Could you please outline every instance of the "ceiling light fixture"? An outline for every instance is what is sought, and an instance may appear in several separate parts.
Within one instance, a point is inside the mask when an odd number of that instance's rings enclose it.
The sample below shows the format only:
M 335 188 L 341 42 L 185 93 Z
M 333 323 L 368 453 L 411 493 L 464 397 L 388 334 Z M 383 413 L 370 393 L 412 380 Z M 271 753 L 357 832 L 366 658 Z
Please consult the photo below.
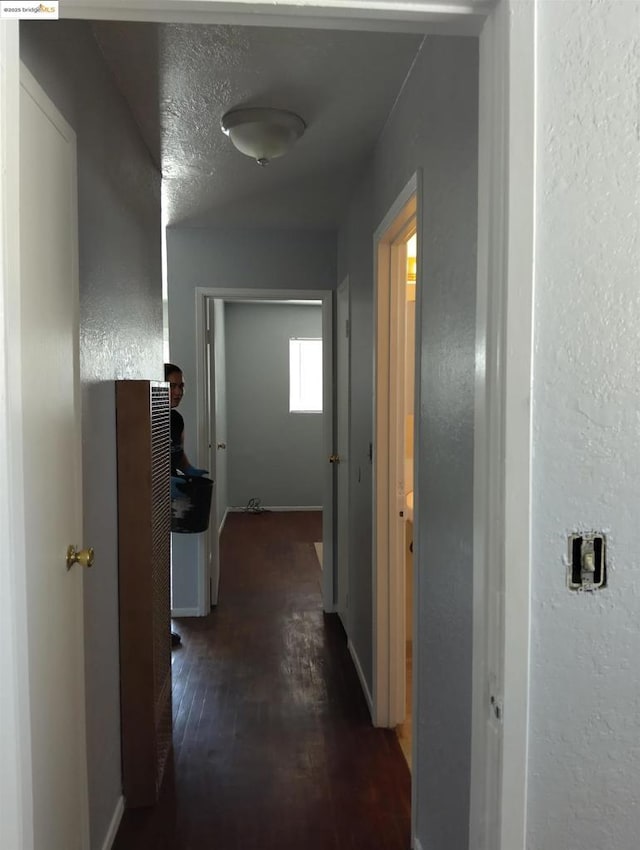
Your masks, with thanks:
M 305 122 L 295 113 L 273 108 L 258 107 L 231 110 L 221 118 L 221 128 L 240 152 L 256 160 L 259 165 L 264 166 L 271 160 L 284 155 L 303 134 L 306 128 Z

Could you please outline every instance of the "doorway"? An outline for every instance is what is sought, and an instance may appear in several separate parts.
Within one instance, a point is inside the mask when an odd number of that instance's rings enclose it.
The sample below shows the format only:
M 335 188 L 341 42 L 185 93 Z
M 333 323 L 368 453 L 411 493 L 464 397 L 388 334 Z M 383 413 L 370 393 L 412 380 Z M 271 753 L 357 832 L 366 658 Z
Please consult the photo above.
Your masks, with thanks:
M 227 437 L 225 377 L 225 308 L 241 305 L 269 305 L 318 306 L 321 313 L 322 371 L 321 451 L 323 460 L 321 505 L 309 506 L 322 509 L 322 540 L 319 548 L 322 552 L 322 591 L 324 612 L 335 611 L 334 591 L 335 585 L 333 549 L 334 529 L 334 465 L 329 462 L 334 453 L 333 424 L 333 292 L 329 290 L 247 290 L 215 288 L 199 288 L 196 292 L 196 316 L 198 457 L 207 458 L 211 475 L 216 482 L 212 504 L 212 519 L 207 533 L 200 536 L 198 543 L 198 609 L 202 616 L 208 614 L 212 605 L 217 604 L 220 575 L 219 542 L 227 511 L 237 509 L 257 510 L 275 508 L 257 494 L 251 497 L 251 504 L 243 498 L 243 505 L 233 505 L 234 497 L 227 489 L 228 473 L 231 462 Z M 298 509 L 297 505 L 286 505 L 288 509 Z
M 485 73 L 484 88 L 486 94 L 486 91 L 492 92 L 490 85 L 491 84 L 487 81 L 489 76 Z M 500 191 L 503 187 L 501 183 L 500 182 L 500 178 L 492 178 L 492 180 L 494 180 L 498 182 L 499 183 L 498 188 L 497 194 L 501 196 L 501 192 Z M 498 124 L 498 130 L 501 130 L 503 127 L 504 121 L 497 121 L 496 124 Z M 495 217 L 491 219 L 491 221 L 500 220 L 499 216 L 495 216 Z M 500 269 L 498 269 L 498 275 L 502 280 L 502 274 Z M 490 112 L 490 109 L 486 109 L 486 103 L 485 106 L 484 111 L 486 112 Z M 498 254 L 500 253 L 498 249 L 495 249 L 494 253 Z M 519 504 L 522 505 L 524 504 L 524 500 L 520 500 Z M 514 198 L 515 197 L 517 197 L 517 192 L 513 191 Z M 497 75 L 496 78 L 498 79 L 502 79 L 501 75 Z M 482 241 L 483 246 L 487 240 L 486 239 Z M 522 207 L 522 203 L 520 198 L 520 202 L 519 206 Z M 501 53 L 499 52 L 501 51 L 493 51 L 497 54 Z M 508 161 L 506 157 L 505 156 L 504 161 L 506 162 Z M 503 59 L 503 63 L 507 63 L 505 59 Z M 489 178 L 487 178 L 487 184 L 489 184 Z M 514 143 L 513 148 L 517 147 L 516 143 L 515 145 Z M 513 716 L 513 712 L 512 712 L 510 716 Z M 487 169 L 487 174 L 489 171 L 489 169 Z M 495 170 L 499 172 L 499 169 Z M 491 230 L 490 226 L 488 230 Z M 500 236 L 500 233 L 498 233 L 498 236 Z M 500 242 L 499 238 L 497 242 Z M 509 322 L 512 322 L 511 318 Z M 516 139 L 517 143 L 518 139 Z M 493 183 L 490 184 L 493 185 Z M 497 246 L 500 247 L 500 245 Z M 508 326 L 511 327 L 511 325 Z M 522 714 L 522 712 L 519 713 Z M 78 8 L 77 6 L 76 9 Z M 524 174 L 524 169 L 523 172 Z M 523 573 L 524 575 L 524 570 Z
M 399 566 L 404 576 L 405 624 L 405 685 L 404 718 L 395 729 L 408 766 L 411 770 L 412 760 L 413 621 L 413 599 L 414 477 L 414 459 L 416 330 L 417 234 L 414 228 L 408 239 L 404 237 L 396 246 L 400 263 L 404 260 L 404 277 L 400 276 L 395 292 L 397 300 L 396 320 L 391 328 L 392 336 L 391 351 L 397 353 L 397 374 L 395 398 L 390 409 L 395 410 L 397 422 L 396 435 L 395 470 L 400 482 L 399 491 L 404 493 L 404 503 L 399 512 L 404 522 L 400 530 Z
M 417 528 L 414 524 L 414 510 L 417 503 L 416 454 L 414 436 L 417 376 L 416 359 L 416 301 L 420 288 L 418 271 L 418 175 L 414 175 L 377 230 L 374 241 L 376 304 L 374 472 L 374 598 L 374 723 L 396 729 L 407 761 L 411 766 L 413 700 L 413 581 Z

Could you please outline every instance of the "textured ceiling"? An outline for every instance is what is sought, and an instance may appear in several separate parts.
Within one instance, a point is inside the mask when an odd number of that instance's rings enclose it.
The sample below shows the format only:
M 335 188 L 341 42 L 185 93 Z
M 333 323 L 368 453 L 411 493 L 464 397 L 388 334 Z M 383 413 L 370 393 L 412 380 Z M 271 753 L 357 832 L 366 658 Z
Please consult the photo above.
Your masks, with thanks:
M 140 128 L 151 154 L 162 170 L 167 223 L 197 226 L 228 226 L 334 228 L 400 90 L 422 41 L 423 35 L 227 26 L 101 22 L 93 25 L 96 38 Z M 223 112 L 239 106 L 276 106 L 299 113 L 307 124 L 307 132 L 290 153 L 263 169 L 236 151 L 219 127 Z

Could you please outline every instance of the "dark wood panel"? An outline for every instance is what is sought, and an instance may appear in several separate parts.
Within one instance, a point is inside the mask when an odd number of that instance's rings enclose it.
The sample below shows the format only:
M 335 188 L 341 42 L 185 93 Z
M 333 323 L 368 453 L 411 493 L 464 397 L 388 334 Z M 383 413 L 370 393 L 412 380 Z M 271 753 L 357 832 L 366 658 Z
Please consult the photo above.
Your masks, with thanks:
M 327 850 L 408 850 L 410 827 L 410 776 L 394 733 L 373 728 L 338 617 L 321 612 L 321 573 L 312 542 L 321 540 L 321 514 L 317 513 L 230 514 L 222 537 L 220 603 L 209 617 L 174 621 L 184 643 L 173 652 L 174 744 L 172 763 L 156 808 L 127 812 L 113 850 Z
M 170 504 L 169 500 L 170 450 L 169 400 L 167 386 L 141 381 L 117 381 L 116 386 L 116 417 L 118 470 L 119 608 L 121 710 L 121 736 L 123 791 L 128 807 L 145 806 L 156 803 L 171 743 L 171 659 L 170 636 Z

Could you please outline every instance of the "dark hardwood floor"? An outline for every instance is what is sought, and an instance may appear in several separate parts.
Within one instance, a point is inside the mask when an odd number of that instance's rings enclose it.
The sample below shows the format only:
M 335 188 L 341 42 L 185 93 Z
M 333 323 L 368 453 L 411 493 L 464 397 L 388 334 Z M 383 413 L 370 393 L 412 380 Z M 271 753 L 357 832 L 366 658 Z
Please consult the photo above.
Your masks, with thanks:
M 321 573 L 312 542 L 321 540 L 321 514 L 267 512 L 260 514 L 230 513 L 222 535 L 220 596 L 217 608 L 207 617 L 173 621 L 184 642 L 173 654 L 174 752 L 158 805 L 152 809 L 126 811 L 113 850 L 335 850 L 408 850 L 410 827 L 410 775 L 394 733 L 373 728 L 338 617 L 322 614 Z

